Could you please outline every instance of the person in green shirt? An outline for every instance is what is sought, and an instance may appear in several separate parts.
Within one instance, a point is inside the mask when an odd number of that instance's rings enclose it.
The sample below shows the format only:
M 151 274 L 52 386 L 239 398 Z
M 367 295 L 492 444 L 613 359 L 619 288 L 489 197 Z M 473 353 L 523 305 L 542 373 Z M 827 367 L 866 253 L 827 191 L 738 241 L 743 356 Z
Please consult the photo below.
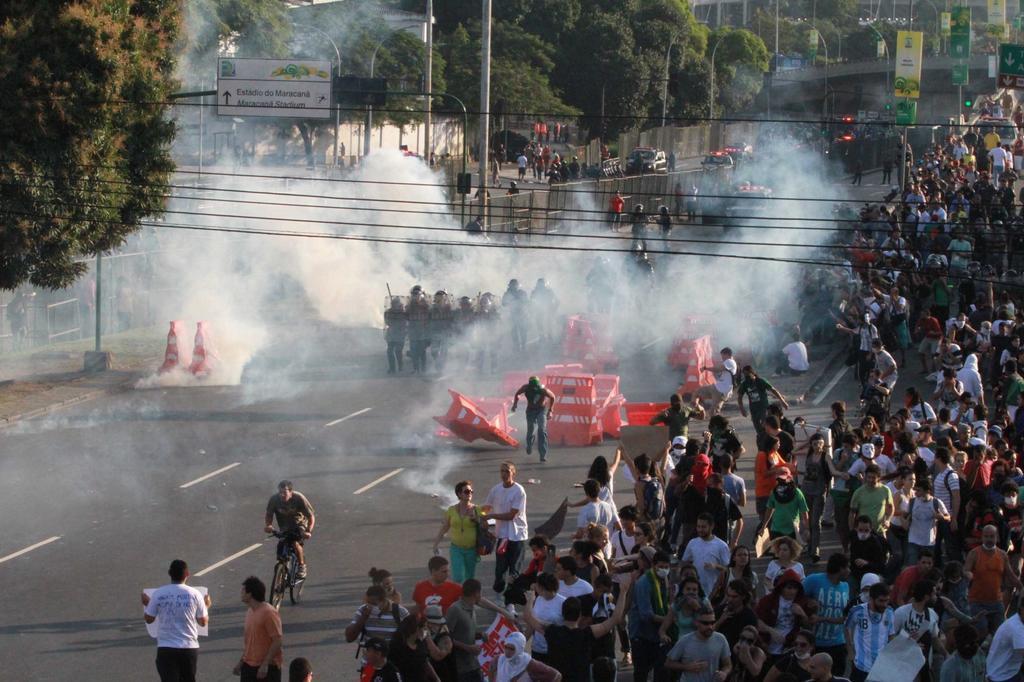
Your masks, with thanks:
M 768 500 L 768 515 L 766 522 L 769 528 L 769 534 L 772 539 L 783 536 L 797 538 L 798 520 L 801 528 L 808 529 L 809 525 L 808 507 L 805 496 L 796 486 L 789 476 L 780 477 Z
M 850 505 L 849 522 L 852 528 L 855 524 L 856 517 L 865 516 L 871 519 L 873 530 L 883 534 L 894 512 L 894 504 L 891 490 L 886 486 L 880 485 L 881 470 L 875 463 L 866 467 L 864 474 L 864 485 L 857 489 L 853 494 Z
M 670 407 L 660 412 L 649 421 L 652 426 L 662 424 L 668 427 L 670 442 L 677 437 L 688 438 L 688 426 L 691 419 L 706 419 L 706 412 L 700 403 L 700 399 L 691 393 L 686 393 L 681 396 L 675 392 L 670 398 Z
M 764 420 L 767 415 L 769 403 L 769 394 L 774 395 L 782 405 L 784 409 L 788 409 L 789 405 L 783 395 L 767 381 L 760 377 L 750 365 L 745 365 L 742 370 L 742 377 L 737 390 L 737 403 L 741 413 L 745 418 L 749 414 L 743 404 L 743 398 L 746 394 L 749 405 L 749 413 L 758 436 L 762 436 L 764 432 Z
M 1005 397 L 1005 405 L 1009 408 L 1018 406 L 1019 398 L 1024 392 L 1024 378 L 1018 373 L 1016 361 L 1011 359 L 1007 361 L 1004 367 L 1004 385 L 1003 394 Z

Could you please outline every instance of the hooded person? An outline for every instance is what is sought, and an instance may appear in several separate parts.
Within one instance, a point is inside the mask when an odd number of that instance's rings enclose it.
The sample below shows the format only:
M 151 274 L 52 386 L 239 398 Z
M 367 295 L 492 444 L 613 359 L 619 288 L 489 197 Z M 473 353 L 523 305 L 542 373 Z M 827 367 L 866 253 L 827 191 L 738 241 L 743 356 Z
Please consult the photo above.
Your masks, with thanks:
M 957 379 L 962 383 L 964 391 L 970 393 L 975 399 L 978 404 L 984 404 L 984 390 L 980 373 L 978 366 L 978 358 L 976 354 L 970 352 L 967 356 L 964 362 L 964 366 L 957 372 Z
M 521 679 L 529 679 L 538 682 L 553 682 L 561 677 L 559 673 L 553 668 L 533 659 L 525 650 L 526 646 L 526 638 L 521 632 L 512 632 L 506 637 L 503 647 L 505 652 L 497 654 L 492 664 L 493 675 L 490 679 L 494 682 L 514 682 Z M 527 677 L 523 677 L 526 672 Z
M 758 618 L 773 631 L 769 632 L 768 653 L 775 656 L 781 655 L 786 648 L 790 647 L 802 625 L 808 622 L 808 603 L 805 596 L 800 575 L 794 570 L 790 569 L 781 574 L 776 580 L 772 592 L 760 599 L 755 609 Z

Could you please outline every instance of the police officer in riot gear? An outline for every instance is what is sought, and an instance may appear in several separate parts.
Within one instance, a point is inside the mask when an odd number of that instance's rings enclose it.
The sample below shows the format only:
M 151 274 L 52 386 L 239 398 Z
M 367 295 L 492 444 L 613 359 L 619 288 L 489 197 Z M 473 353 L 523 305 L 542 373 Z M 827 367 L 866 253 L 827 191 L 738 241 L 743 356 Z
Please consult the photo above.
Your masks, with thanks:
M 433 304 L 430 311 L 430 351 L 437 371 L 442 371 L 446 362 L 450 343 L 454 330 L 454 312 L 451 305 L 451 300 L 446 291 L 440 290 L 435 293 Z
M 403 370 L 403 351 L 408 331 L 408 320 L 405 308 L 400 297 L 396 296 L 390 299 L 390 307 L 384 313 L 385 328 L 384 333 L 387 346 L 388 374 L 394 374 Z
M 556 319 L 558 304 L 558 300 L 553 291 L 547 284 L 545 278 L 539 278 L 530 297 L 533 316 L 536 321 L 539 335 L 543 342 L 548 343 L 555 339 Z
M 526 321 L 528 297 L 525 291 L 521 289 L 517 279 L 510 280 L 502 301 L 502 306 L 508 313 L 513 349 L 519 352 L 524 351 L 526 346 Z
M 408 327 L 408 336 L 414 373 L 422 373 L 426 371 L 426 352 L 430 342 L 429 328 L 430 308 L 427 298 L 420 285 L 415 285 L 410 292 L 410 300 L 407 307 Z

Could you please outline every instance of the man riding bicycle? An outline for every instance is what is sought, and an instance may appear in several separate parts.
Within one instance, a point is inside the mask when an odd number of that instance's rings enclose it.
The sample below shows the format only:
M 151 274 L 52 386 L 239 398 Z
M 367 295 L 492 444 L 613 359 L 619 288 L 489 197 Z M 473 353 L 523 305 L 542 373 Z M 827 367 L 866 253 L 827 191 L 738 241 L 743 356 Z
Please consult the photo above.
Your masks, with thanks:
M 284 480 L 278 484 L 278 492 L 270 497 L 266 510 L 264 532 L 273 533 L 272 521 L 276 518 L 280 532 L 292 536 L 285 540 L 291 544 L 296 554 L 298 564 L 295 578 L 301 579 L 306 577 L 306 566 L 303 545 L 305 539 L 310 538 L 315 524 L 315 515 L 313 507 L 305 496 L 293 490 L 292 481 Z

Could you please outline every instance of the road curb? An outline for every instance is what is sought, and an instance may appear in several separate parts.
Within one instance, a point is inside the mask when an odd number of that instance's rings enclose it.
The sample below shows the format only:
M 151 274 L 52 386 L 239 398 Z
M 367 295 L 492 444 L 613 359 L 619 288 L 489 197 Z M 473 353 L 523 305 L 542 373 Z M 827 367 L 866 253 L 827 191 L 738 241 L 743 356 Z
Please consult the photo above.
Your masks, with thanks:
M 821 368 L 804 393 L 804 402 L 805 404 L 810 402 L 810 395 L 816 392 L 824 382 L 824 380 L 837 363 L 838 358 L 842 355 L 847 348 L 846 344 L 842 343 L 841 339 L 821 364 Z
M 132 377 L 108 387 L 97 389 L 38 408 L 21 413 L 0 417 L 0 429 L 7 428 L 19 422 L 41 416 L 97 398 L 126 391 L 140 377 L 132 375 Z

